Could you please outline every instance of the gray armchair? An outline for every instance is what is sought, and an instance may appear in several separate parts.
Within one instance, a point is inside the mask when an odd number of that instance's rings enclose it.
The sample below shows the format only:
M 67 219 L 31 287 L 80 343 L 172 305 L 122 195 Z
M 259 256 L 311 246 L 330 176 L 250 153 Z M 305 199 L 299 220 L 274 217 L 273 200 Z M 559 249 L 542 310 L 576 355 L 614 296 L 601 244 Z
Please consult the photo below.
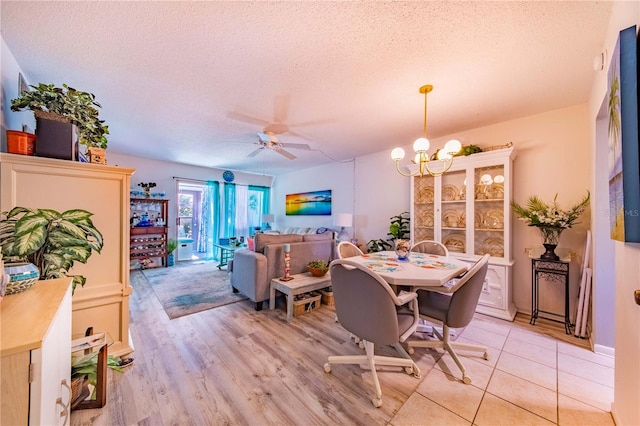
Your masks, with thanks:
M 361 250 L 354 244 L 348 241 L 341 241 L 337 247 L 337 252 L 338 258 L 342 259 L 350 257 L 358 256 L 363 254 L 362 250 Z
M 336 311 L 338 320 L 345 329 L 363 340 L 366 355 L 329 356 L 324 368 L 325 372 L 330 373 L 332 364 L 368 364 L 374 380 L 375 388 L 375 396 L 372 400 L 374 407 L 382 406 L 382 393 L 376 370 L 376 365 L 385 365 L 403 367 L 406 373 L 413 374 L 416 378 L 420 377 L 420 370 L 401 345 L 416 329 L 418 321 L 417 294 L 412 292 L 397 296 L 387 283 L 376 273 L 363 266 L 346 259 L 341 259 L 331 262 L 330 269 Z M 393 345 L 403 358 L 374 355 L 375 345 Z M 409 309 L 405 308 L 396 309 L 409 304 Z
M 449 289 L 449 293 L 444 293 L 428 290 L 418 290 L 418 302 L 420 318 L 441 324 L 443 328 L 441 334 L 435 327 L 432 332 L 440 339 L 436 341 L 425 341 L 415 340 L 407 341 L 410 353 L 414 352 L 413 347 L 442 348 L 449 353 L 463 374 L 463 381 L 466 385 L 471 383 L 471 379 L 466 374 L 465 368 L 454 349 L 483 352 L 484 359 L 488 360 L 487 346 L 469 344 L 450 341 L 450 328 L 459 328 L 467 326 L 473 317 L 487 272 L 490 254 L 486 254 L 472 267 Z
M 430 240 L 425 240 L 415 243 L 411 249 L 411 252 L 415 252 L 432 254 L 444 256 L 448 257 L 448 249 L 441 243 L 436 241 Z

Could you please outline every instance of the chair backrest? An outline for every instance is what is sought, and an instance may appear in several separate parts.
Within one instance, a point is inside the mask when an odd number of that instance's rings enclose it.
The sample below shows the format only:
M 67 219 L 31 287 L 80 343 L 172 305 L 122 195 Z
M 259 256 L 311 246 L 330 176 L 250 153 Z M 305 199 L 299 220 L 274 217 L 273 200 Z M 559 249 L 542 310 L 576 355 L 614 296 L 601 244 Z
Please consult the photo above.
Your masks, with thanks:
M 338 244 L 337 248 L 338 258 L 341 259 L 362 255 L 363 253 L 356 245 L 347 241 L 343 241 Z
M 381 345 L 392 345 L 399 342 L 400 336 L 396 306 L 392 298 L 393 291 L 389 286 L 378 274 L 355 262 L 344 259 L 333 260 L 330 266 L 331 282 L 334 295 L 335 310 L 339 321 L 344 328 L 360 338 Z
M 424 240 L 414 244 L 411 249 L 412 252 L 426 253 L 431 254 L 439 255 L 448 257 L 448 249 L 441 243 L 436 241 L 430 240 Z
M 229 238 L 219 238 L 219 244 L 222 245 L 229 245 Z
M 479 298 L 488 269 L 489 254 L 485 254 L 482 258 L 478 260 L 460 280 L 456 285 L 460 287 L 452 294 L 448 310 L 446 323 L 449 327 L 456 328 L 465 327 L 470 322 L 474 315 Z

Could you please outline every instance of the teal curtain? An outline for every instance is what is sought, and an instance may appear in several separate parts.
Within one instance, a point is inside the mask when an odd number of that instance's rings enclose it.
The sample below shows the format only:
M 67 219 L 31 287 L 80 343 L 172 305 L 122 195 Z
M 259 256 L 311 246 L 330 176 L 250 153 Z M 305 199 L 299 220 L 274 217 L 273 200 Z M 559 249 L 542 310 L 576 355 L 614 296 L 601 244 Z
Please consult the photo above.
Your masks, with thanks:
M 235 236 L 235 218 L 236 214 L 235 193 L 235 184 L 224 182 L 224 215 L 223 217 L 224 223 L 222 227 L 222 237 L 228 238 Z
M 213 227 L 211 235 L 212 235 L 212 243 L 217 243 L 220 237 L 221 221 L 222 214 L 221 213 L 220 190 L 220 185 L 218 181 L 208 181 L 207 183 L 210 188 L 212 193 L 213 215 Z M 214 258 L 217 258 L 218 254 L 218 250 L 213 250 L 213 246 L 212 249 Z
M 270 188 L 262 186 L 249 185 L 249 189 L 250 197 L 255 195 L 256 201 L 256 205 L 255 207 L 258 213 L 258 220 L 256 224 L 250 224 L 254 227 L 259 226 L 263 228 L 267 225 L 262 222 L 262 215 L 270 213 Z
M 202 197 L 202 205 L 201 222 L 196 242 L 196 251 L 210 254 L 215 260 L 218 255 L 218 251 L 213 249 L 213 243 L 217 243 L 219 237 L 220 221 L 220 206 L 219 183 L 216 181 L 207 181 Z

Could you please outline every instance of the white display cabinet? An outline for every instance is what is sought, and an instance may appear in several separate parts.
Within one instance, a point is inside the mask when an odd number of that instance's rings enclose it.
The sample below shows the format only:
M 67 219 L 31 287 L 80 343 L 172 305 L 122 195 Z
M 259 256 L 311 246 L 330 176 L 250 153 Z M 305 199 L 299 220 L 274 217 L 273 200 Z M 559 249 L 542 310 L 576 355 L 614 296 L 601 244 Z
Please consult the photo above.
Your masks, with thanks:
M 512 269 L 511 232 L 512 168 L 515 152 L 513 148 L 509 148 L 474 154 L 464 157 L 455 157 L 451 169 L 441 176 L 412 177 L 411 194 L 411 233 L 413 241 L 434 240 L 441 242 L 447 247 L 451 256 L 472 264 L 486 253 L 490 253 L 489 269 L 477 311 L 503 319 L 514 320 L 516 309 L 512 299 Z

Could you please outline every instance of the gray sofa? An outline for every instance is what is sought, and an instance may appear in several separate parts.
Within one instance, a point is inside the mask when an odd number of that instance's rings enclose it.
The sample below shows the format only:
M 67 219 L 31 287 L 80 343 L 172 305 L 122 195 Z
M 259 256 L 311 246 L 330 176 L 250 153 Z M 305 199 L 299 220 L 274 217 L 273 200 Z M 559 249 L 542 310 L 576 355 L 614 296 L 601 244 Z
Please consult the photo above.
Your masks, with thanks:
M 284 276 L 284 244 L 290 244 L 290 266 L 292 275 L 307 272 L 306 264 L 312 260 L 321 259 L 329 262 L 335 258 L 335 244 L 334 233 L 330 231 L 322 234 L 306 234 L 302 235 L 292 234 L 277 235 L 271 234 L 256 234 L 255 239 L 255 251 L 247 250 L 236 250 L 228 266 L 231 285 L 234 292 L 240 292 L 254 302 L 256 310 L 262 310 L 263 301 L 269 300 L 270 281 L 274 278 Z

